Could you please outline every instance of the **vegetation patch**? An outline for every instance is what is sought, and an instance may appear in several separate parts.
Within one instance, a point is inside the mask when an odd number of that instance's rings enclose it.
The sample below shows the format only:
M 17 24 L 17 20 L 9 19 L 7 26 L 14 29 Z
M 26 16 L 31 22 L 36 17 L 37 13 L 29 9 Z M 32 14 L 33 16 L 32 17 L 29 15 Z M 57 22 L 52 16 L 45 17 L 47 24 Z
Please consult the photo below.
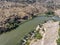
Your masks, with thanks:
M 39 41 L 42 37 L 43 36 L 39 33 L 40 32 L 35 30 L 30 32 L 29 31 L 28 35 L 23 38 L 20 44 L 23 45 L 29 45 L 31 41 L 31 40 L 35 39 L 39 39 Z M 23 41 L 23 42 L 22 43 L 22 41 Z
M 58 33 L 59 37 L 57 41 L 57 45 L 60 45 L 60 27 Z
M 42 38 L 41 34 L 37 31 L 35 34 L 35 38 L 37 39 L 41 39 Z
M 58 32 L 59 36 L 60 38 L 60 27 Z
M 50 10 L 46 12 L 45 15 L 49 17 L 50 16 L 54 16 L 54 12 Z
M 22 24 L 27 21 L 28 21 L 36 17 L 37 16 L 32 15 L 34 16 L 30 16 L 33 18 L 29 19 L 25 17 L 23 20 L 21 17 L 20 17 L 16 15 L 17 16 L 13 15 L 14 16 L 10 16 L 5 22 L 7 23 L 1 24 L 0 30 L 0 34 L 2 34 L 4 32 L 10 31 L 17 28 L 20 24 Z M 26 18 L 26 19 L 25 20 L 25 18 Z M 3 25 L 4 25 L 4 26 L 3 27 Z
M 57 43 L 57 45 L 60 45 L 60 38 L 58 38 Z

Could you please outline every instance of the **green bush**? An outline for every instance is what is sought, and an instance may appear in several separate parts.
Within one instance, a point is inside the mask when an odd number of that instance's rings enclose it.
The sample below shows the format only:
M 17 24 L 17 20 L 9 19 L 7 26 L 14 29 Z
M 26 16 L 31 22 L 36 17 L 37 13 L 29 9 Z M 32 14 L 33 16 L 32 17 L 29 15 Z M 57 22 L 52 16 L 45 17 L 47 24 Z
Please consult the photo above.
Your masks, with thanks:
M 60 27 L 58 33 L 59 37 L 57 41 L 57 45 L 60 45 Z
M 60 45 L 60 37 L 57 41 L 57 45 Z
M 37 39 L 41 39 L 42 37 L 40 33 L 38 32 L 35 33 L 35 38 Z
M 30 43 L 28 40 L 25 45 L 29 45 Z
M 52 11 L 48 11 L 46 14 L 50 15 L 55 13 Z
M 48 16 L 54 16 L 54 12 L 53 11 L 49 11 L 45 13 L 47 17 Z
M 58 32 L 59 36 L 60 38 L 60 27 Z

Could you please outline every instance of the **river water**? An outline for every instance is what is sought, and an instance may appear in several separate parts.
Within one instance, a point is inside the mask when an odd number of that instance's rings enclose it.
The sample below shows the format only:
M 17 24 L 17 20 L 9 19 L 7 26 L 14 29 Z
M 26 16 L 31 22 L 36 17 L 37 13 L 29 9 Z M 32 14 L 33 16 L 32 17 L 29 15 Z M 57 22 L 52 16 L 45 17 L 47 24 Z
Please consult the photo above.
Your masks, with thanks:
M 42 23 L 46 22 L 45 21 L 54 19 L 55 20 L 60 21 L 60 18 L 56 16 L 50 17 L 44 16 L 41 16 L 37 17 L 29 21 L 24 23 L 17 28 L 18 29 L 13 30 L 10 32 L 4 33 L 1 35 L 0 36 L 0 45 L 18 45 L 19 44 L 21 39 L 27 34 L 28 34 L 28 32 L 32 31 L 34 27 L 35 28 L 38 24 Z

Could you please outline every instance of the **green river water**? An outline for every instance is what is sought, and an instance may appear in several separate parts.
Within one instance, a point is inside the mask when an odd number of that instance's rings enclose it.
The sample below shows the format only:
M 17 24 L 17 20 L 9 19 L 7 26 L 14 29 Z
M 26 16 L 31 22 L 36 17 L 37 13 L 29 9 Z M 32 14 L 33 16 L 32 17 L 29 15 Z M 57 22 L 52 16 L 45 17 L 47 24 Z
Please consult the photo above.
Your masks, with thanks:
M 44 22 L 44 21 L 54 19 L 60 21 L 60 18 L 56 16 L 52 17 L 51 17 L 39 16 L 41 17 L 37 17 L 29 21 L 22 24 L 17 28 L 16 29 L 6 33 L 1 34 L 0 37 L 0 45 L 19 45 L 20 41 L 24 36 L 24 35 L 28 34 L 28 32 L 32 31 L 37 25 Z

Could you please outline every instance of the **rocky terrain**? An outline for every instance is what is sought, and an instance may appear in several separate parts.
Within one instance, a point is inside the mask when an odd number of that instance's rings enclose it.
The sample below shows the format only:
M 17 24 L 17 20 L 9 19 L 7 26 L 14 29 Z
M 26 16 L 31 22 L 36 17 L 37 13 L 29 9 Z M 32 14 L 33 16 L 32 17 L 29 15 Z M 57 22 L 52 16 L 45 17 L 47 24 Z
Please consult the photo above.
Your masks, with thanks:
M 58 21 L 56 22 L 49 20 L 51 21 L 47 21 L 47 23 L 44 23 L 42 28 L 44 28 L 45 32 L 43 34 L 43 38 L 39 40 L 35 41 L 33 40 L 35 39 L 32 40 L 30 45 L 57 45 L 56 41 L 58 38 L 58 34 L 59 26 L 59 22 Z M 40 32 L 41 34 L 41 29 Z M 42 31 L 43 31 L 43 30 L 42 29 Z
M 0 32 L 2 32 L 9 29 L 13 27 L 15 28 L 16 24 L 17 26 L 19 22 L 20 24 L 23 20 L 27 20 L 33 18 L 35 15 L 36 17 L 38 13 L 39 14 L 47 12 L 49 10 L 55 10 L 60 8 L 60 1 L 58 0 L 59 1 L 55 0 L 0 0 Z

